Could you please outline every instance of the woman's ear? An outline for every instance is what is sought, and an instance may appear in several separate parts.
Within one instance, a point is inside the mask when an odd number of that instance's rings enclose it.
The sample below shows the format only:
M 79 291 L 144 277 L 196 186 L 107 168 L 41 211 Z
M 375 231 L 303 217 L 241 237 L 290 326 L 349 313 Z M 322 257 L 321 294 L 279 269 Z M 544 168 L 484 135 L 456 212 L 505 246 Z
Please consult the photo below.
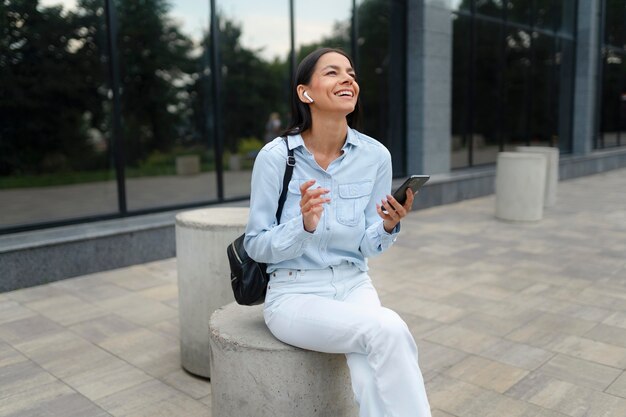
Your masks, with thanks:
M 299 98 L 301 102 L 308 103 L 312 102 L 312 100 L 310 97 L 306 97 L 309 95 L 305 92 L 307 87 L 301 84 L 297 86 L 297 93 Z

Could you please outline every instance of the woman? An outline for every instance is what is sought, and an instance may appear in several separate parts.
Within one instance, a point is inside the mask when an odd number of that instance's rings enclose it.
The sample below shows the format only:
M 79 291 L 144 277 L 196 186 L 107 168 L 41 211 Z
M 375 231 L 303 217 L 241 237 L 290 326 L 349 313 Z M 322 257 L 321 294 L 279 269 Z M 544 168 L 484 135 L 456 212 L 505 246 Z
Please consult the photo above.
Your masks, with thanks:
M 413 196 L 409 189 L 404 207 L 390 195 L 392 174 L 390 153 L 381 144 L 351 128 L 357 121 L 359 110 L 359 89 L 351 59 L 341 50 L 322 48 L 308 55 L 299 65 L 296 76 L 296 87 L 292 93 L 292 122 L 286 132 L 289 148 L 293 149 L 296 161 L 280 222 L 275 218 L 288 153 L 281 138 L 276 138 L 260 151 L 253 168 L 250 213 L 244 245 L 249 255 L 258 262 L 267 263 L 270 280 L 264 308 L 264 317 L 270 331 L 283 342 L 306 349 L 346 355 L 356 400 L 360 408 L 360 416 L 426 417 L 431 415 L 418 362 L 416 345 L 405 323 L 395 312 L 381 306 L 378 296 L 367 273 L 367 257 L 378 255 L 391 246 L 400 230 L 400 221 L 412 207 Z

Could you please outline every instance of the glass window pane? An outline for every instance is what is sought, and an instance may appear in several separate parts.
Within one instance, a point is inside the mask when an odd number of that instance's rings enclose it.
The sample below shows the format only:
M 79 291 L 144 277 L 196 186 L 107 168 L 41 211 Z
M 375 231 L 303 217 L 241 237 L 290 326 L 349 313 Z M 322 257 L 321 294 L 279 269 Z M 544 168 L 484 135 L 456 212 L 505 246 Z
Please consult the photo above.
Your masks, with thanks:
M 623 140 L 620 136 L 620 131 L 624 130 L 624 109 L 626 106 L 626 97 L 624 85 L 624 73 L 626 73 L 626 56 L 622 55 L 608 49 L 604 54 L 602 91 L 601 102 L 601 122 L 600 126 L 601 134 L 601 141 L 600 147 L 611 147 L 619 145 Z
M 571 40 L 559 38 L 555 38 L 557 45 L 557 50 L 554 61 L 556 82 L 554 84 L 554 96 L 558 98 L 556 103 L 557 119 L 557 134 L 556 141 L 561 152 L 571 152 L 572 148 L 572 115 L 574 90 L 575 62 L 574 64 L 575 43 Z
M 473 0 L 451 0 L 451 7 L 450 7 L 452 11 L 460 11 L 458 10 L 470 11 L 472 7 L 472 4 Z
M 4 227 L 116 213 L 118 209 L 116 182 L 112 164 L 112 149 L 110 139 L 110 92 L 106 75 L 106 43 L 103 0 L 89 0 L 70 7 L 67 2 L 48 0 L 39 2 L 31 1 L 0 2 L 0 28 L 1 44 L 9 46 L 0 53 L 0 202 L 0 228 Z
M 358 12 L 358 80 L 360 87 L 362 122 L 361 131 L 375 138 L 386 146 L 392 154 L 394 176 L 404 175 L 404 162 L 405 90 L 405 33 L 405 13 L 404 2 L 392 2 L 385 0 L 366 0 L 359 3 Z
M 576 19 L 577 8 L 576 7 L 576 2 L 569 0 L 552 0 L 554 3 L 554 12 L 555 30 L 562 35 L 567 35 L 571 38 L 573 38 Z
M 278 0 L 264 1 L 262 9 L 255 0 L 218 1 L 218 10 L 224 10 L 220 26 L 220 44 L 222 123 L 224 139 L 224 193 L 226 198 L 249 196 L 251 172 L 255 156 L 263 145 L 277 137 L 288 121 L 289 113 L 289 72 L 290 32 L 288 2 Z
M 626 1 L 622 0 L 605 0 L 605 43 L 612 46 L 626 49 Z
M 507 19 L 511 22 L 527 25 L 530 25 L 531 21 L 531 13 L 533 0 L 507 0 Z
M 453 24 L 452 91 L 452 119 L 451 168 L 458 168 L 469 166 L 469 130 L 470 114 L 471 109 L 469 104 L 470 98 L 470 92 L 471 64 L 470 62 L 471 18 L 452 14 Z
M 531 34 L 525 30 L 514 28 L 510 28 L 507 33 L 506 40 L 505 97 L 504 134 L 505 148 L 509 149 L 519 145 L 526 144 L 528 140 L 529 117 L 528 110 L 530 87 L 529 79 L 531 64 L 530 50 L 531 44 Z
M 541 28 L 549 30 L 555 30 L 556 20 L 557 19 L 556 14 L 558 12 L 557 9 L 560 3 L 560 0 L 534 0 L 534 9 L 532 12 L 532 25 Z
M 505 0 L 475 0 L 475 12 L 479 14 L 499 18 L 503 18 L 504 4 Z
M 206 86 L 211 83 L 203 69 L 208 68 L 205 37 L 208 32 L 208 9 L 205 3 L 191 3 L 184 0 L 172 1 L 148 0 L 140 1 L 116 1 L 119 31 L 117 44 L 120 62 L 122 127 L 125 152 L 127 201 L 129 211 L 207 201 L 216 198 L 215 161 L 206 123 L 207 115 L 206 109 L 210 106 Z
M 319 0 L 315 1 L 293 0 L 295 5 L 295 42 L 298 62 L 313 50 L 319 47 L 339 47 L 352 55 L 351 46 L 352 0 Z
M 531 94 L 530 133 L 530 145 L 551 146 L 556 144 L 556 117 L 558 106 L 558 95 L 554 94 L 555 74 L 555 65 L 554 38 L 532 32 L 533 42 L 533 59 L 531 73 L 531 83 L 530 90 Z
M 474 102 L 473 107 L 472 156 L 473 164 L 494 163 L 500 147 L 501 135 L 501 110 L 502 102 L 500 90 L 501 81 L 502 51 L 502 25 L 489 22 L 476 21 L 474 69 L 474 83 L 473 90 Z

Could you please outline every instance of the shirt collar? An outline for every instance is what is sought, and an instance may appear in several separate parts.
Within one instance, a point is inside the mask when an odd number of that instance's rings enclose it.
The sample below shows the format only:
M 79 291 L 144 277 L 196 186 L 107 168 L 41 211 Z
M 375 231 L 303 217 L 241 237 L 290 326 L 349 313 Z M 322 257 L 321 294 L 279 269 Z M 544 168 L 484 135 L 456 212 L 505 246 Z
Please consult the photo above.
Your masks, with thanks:
M 344 146 L 343 145 L 342 150 L 346 149 L 348 144 L 355 146 L 358 146 L 360 143 L 357 133 L 353 129 L 349 128 L 348 129 L 346 143 L 345 141 Z M 292 150 L 296 148 L 304 145 L 304 140 L 300 134 L 296 134 L 288 137 L 289 149 Z

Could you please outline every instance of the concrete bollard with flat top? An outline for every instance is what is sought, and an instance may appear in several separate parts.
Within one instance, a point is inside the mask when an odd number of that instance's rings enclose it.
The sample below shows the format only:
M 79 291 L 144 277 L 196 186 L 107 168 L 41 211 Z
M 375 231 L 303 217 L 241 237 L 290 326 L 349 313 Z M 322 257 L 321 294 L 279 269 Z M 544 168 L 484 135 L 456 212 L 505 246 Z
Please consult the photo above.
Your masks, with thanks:
M 510 152 L 500 152 L 497 157 L 496 176 L 496 218 L 512 221 L 537 221 L 542 219 L 545 193 L 546 161 L 544 155 L 536 153 Z
M 212 313 L 220 307 L 234 301 L 230 280 L 230 269 L 226 252 L 226 246 L 244 232 L 248 217 L 248 208 L 213 208 L 193 210 L 180 213 L 176 216 L 176 245 L 178 278 L 181 360 L 183 368 L 194 374 L 205 377 L 210 377 L 209 319 Z
M 262 305 L 250 307 L 233 303 L 214 311 L 210 321 L 212 417 L 276 417 L 280 416 L 299 417 L 352 417 L 358 415 L 358 410 L 354 401 L 345 354 L 329 354 L 305 350 L 282 343 L 272 335 L 264 322 Z
M 535 146 L 519 146 L 515 148 L 517 152 L 523 152 L 538 153 L 544 155 L 546 158 L 546 181 L 544 201 L 544 207 L 550 207 L 555 205 L 557 197 L 557 188 L 559 176 L 559 149 L 555 147 Z

